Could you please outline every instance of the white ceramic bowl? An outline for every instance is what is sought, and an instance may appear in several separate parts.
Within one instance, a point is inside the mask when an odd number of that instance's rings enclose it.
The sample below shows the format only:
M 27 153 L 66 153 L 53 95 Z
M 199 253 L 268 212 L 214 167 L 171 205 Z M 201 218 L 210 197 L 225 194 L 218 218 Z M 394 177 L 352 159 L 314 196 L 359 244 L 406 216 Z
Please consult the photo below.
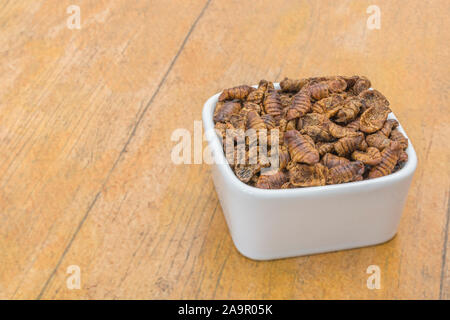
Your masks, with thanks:
M 357 182 L 306 188 L 270 190 L 256 188 L 245 184 L 238 179 L 226 161 L 221 143 L 214 131 L 213 114 L 220 92 L 207 100 L 202 111 L 203 123 L 215 162 L 212 166 L 213 181 L 235 246 L 246 257 L 257 260 L 267 260 L 312 254 L 379 244 L 391 239 L 396 233 L 411 181 L 417 165 L 417 156 L 410 142 L 406 150 L 409 159 L 401 169 L 394 173 L 383 177 Z M 406 136 L 401 124 L 398 129 Z M 389 118 L 396 118 L 391 112 Z

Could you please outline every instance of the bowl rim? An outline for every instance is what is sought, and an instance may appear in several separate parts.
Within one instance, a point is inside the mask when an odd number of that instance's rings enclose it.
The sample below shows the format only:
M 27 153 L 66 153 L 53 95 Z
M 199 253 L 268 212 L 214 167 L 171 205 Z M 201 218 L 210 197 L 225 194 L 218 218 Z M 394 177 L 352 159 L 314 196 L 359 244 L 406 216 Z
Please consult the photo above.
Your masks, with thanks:
M 214 164 L 230 184 L 244 193 L 256 196 L 271 197 L 306 195 L 338 191 L 353 191 L 357 189 L 374 187 L 394 183 L 413 175 L 417 165 L 417 156 L 411 141 L 404 130 L 400 122 L 395 116 L 393 112 L 389 113 L 388 119 L 396 119 L 399 123 L 398 129 L 408 138 L 408 148 L 405 150 L 408 155 L 408 160 L 403 167 L 394 173 L 382 177 L 359 181 L 340 184 L 310 187 L 285 189 L 261 189 L 246 184 L 238 179 L 227 162 L 219 137 L 215 134 L 213 118 L 215 107 L 221 91 L 208 99 L 205 103 L 202 112 L 202 117 L 206 138 L 213 155 Z M 279 83 L 274 83 L 275 89 L 280 89 Z M 252 86 L 256 88 L 257 84 Z

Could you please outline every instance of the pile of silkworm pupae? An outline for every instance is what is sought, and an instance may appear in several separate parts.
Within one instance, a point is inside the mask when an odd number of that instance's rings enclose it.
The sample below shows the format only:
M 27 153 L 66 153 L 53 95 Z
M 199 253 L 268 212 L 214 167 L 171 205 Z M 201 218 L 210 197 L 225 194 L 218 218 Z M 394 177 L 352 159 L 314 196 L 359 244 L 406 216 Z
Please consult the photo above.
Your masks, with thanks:
M 224 151 L 230 166 L 241 181 L 249 185 L 266 189 L 280 189 L 319 186 L 352 182 L 384 176 L 395 172 L 409 159 L 405 150 L 408 146 L 408 140 L 398 129 L 398 121 L 387 118 L 391 111 L 388 100 L 378 91 L 371 89 L 371 83 L 365 76 L 331 76 L 299 79 L 285 79 L 280 82 L 280 89 L 276 89 L 271 81 L 261 80 L 257 88 L 244 85 L 223 90 L 218 99 L 213 117 L 216 131 L 223 140 Z M 257 139 L 251 139 L 247 136 L 238 143 L 235 132 L 247 132 L 252 129 L 257 135 Z

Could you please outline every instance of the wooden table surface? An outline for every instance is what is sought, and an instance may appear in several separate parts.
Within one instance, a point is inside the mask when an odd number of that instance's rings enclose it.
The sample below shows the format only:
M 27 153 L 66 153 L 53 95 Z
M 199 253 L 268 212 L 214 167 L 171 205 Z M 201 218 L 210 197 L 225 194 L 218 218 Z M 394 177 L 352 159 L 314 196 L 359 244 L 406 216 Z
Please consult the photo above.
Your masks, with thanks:
M 156 298 L 313 299 L 450 298 L 449 191 L 449 51 L 450 1 L 364 1 L 233 1 L 205 0 L 135 1 L 1 0 L 0 8 L 0 299 L 87 299 Z M 174 165 L 169 158 L 174 144 L 169 137 L 176 128 L 185 128 L 192 132 L 206 99 L 223 88 L 245 83 L 254 84 L 262 78 L 277 81 L 285 77 L 302 77 L 326 74 L 365 75 L 371 79 L 373 86 L 385 94 L 416 149 L 419 163 L 408 197 L 397 236 L 385 244 L 366 248 L 266 262 L 252 261 L 239 254 L 232 243 L 213 185 L 209 166 L 205 164 Z M 379 265 L 381 272 L 381 290 L 369 290 L 366 285 L 369 265 Z M 81 7 L 81 29 L 69 29 L 66 22 L 71 15 L 65 10 L 74 2 Z M 381 11 L 381 29 L 367 29 L 367 6 L 378 5 Z M 78 265 L 81 271 L 81 288 L 72 290 L 67 287 L 67 267 Z

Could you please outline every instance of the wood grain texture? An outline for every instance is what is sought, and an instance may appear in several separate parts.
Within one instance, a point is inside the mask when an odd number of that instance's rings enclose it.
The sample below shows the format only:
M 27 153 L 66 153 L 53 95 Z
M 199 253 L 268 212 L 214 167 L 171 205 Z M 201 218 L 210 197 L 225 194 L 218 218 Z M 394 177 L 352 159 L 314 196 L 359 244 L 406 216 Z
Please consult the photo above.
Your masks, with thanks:
M 222 298 L 313 299 L 450 298 L 448 205 L 450 176 L 447 168 L 450 156 L 447 145 L 450 136 L 448 98 L 450 79 L 447 72 L 450 23 L 446 15 L 450 8 L 449 1 L 409 1 L 407 5 L 399 1 L 377 1 L 382 13 L 380 30 L 368 30 L 366 9 L 373 1 L 134 1 L 81 1 L 82 30 L 66 29 L 66 9 L 71 1 L 50 1 L 6 1 L 0 5 L 0 81 L 0 294 L 0 298 L 86 299 L 141 298 Z M 180 127 L 193 132 L 194 120 L 200 120 L 203 101 L 223 88 L 245 83 L 254 84 L 261 79 L 280 80 L 285 76 L 296 77 L 324 74 L 368 75 L 375 87 L 389 98 L 392 108 L 414 144 L 419 162 L 397 236 L 393 240 L 378 246 L 276 261 L 256 262 L 241 256 L 233 246 L 212 182 L 209 167 L 205 165 L 174 165 L 170 160 L 172 131 Z M 70 264 L 81 267 L 81 290 L 70 290 L 66 288 L 67 268 Z M 381 268 L 381 290 L 368 290 L 366 268 L 373 263 Z

